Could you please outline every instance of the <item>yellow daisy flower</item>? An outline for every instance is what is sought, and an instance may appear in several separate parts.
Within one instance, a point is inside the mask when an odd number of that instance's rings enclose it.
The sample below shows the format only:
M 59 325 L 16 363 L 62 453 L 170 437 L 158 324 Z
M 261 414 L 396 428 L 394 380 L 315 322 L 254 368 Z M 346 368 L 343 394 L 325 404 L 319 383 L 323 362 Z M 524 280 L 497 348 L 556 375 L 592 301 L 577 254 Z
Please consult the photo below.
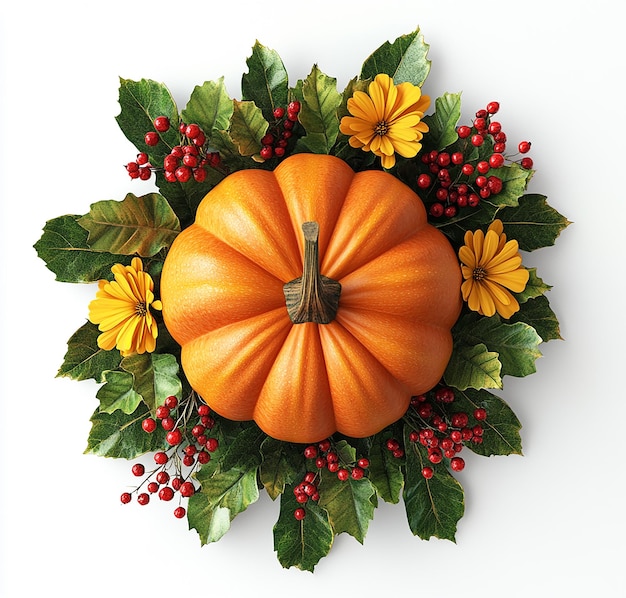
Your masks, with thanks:
M 135 256 L 129 266 L 115 264 L 111 269 L 115 279 L 111 281 L 101 280 L 94 300 L 89 305 L 89 320 L 102 331 L 97 340 L 99 348 L 106 350 L 117 348 L 124 357 L 134 353 L 154 352 L 158 333 L 157 325 L 149 309 L 162 310 L 161 301 L 154 299 L 154 284 L 150 275 L 143 270 L 142 261 Z
M 339 127 L 343 134 L 350 135 L 349 142 L 351 146 L 372 152 L 381 159 L 383 168 L 388 169 L 393 167 L 396 161 L 395 153 L 407 158 L 415 157 L 420 150 L 422 135 L 428 131 L 428 126 L 421 120 L 430 103 L 430 97 L 421 95 L 421 89 L 413 84 L 406 82 L 395 85 L 391 77 L 385 74 L 380 74 L 369 84 L 368 93 L 356 91 L 346 104 L 351 116 L 343 116 Z
M 510 291 L 517 293 L 523 292 L 529 278 L 529 272 L 521 265 L 522 259 L 519 253 L 519 246 L 516 240 L 507 241 L 501 220 L 494 220 L 485 235 L 482 230 L 466 231 L 464 239 L 465 245 L 458 250 L 464 281 L 461 287 L 463 300 L 467 302 L 470 309 L 488 317 L 497 313 L 506 320 L 519 310 L 519 304 Z

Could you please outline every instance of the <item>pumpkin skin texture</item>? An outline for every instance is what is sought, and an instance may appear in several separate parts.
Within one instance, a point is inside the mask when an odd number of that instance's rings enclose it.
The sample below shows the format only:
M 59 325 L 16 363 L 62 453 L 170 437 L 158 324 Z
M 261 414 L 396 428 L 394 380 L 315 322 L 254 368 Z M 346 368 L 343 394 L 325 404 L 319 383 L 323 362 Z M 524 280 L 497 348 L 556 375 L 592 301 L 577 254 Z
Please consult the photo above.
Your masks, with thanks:
M 182 348 L 181 363 L 190 384 L 216 413 L 233 420 L 254 420 L 265 433 L 279 440 L 301 443 L 315 442 L 338 432 L 351 437 L 371 436 L 403 416 L 412 396 L 428 391 L 439 382 L 452 352 L 451 328 L 461 313 L 461 272 L 454 250 L 443 234 L 427 223 L 425 208 L 417 195 L 399 180 L 383 171 L 366 171 L 355 174 L 345 162 L 329 155 L 297 154 L 284 160 L 274 171 L 250 169 L 230 174 L 204 198 L 198 209 L 195 222 L 177 236 L 167 256 L 161 278 L 161 295 L 165 325 Z M 342 285 L 336 318 L 328 324 L 309 322 L 294 324 L 287 313 L 282 285 L 302 276 L 305 243 L 302 228 L 303 222 L 319 223 L 319 271 Z

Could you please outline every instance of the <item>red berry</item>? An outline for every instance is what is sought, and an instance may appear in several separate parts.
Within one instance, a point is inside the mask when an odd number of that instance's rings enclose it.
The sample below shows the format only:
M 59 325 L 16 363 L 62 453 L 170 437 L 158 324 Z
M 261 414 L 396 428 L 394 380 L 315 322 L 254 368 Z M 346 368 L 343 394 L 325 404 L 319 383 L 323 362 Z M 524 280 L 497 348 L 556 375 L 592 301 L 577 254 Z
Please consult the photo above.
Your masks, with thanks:
M 164 486 L 159 492 L 159 496 L 160 500 L 164 501 L 168 501 L 172 500 L 174 496 L 174 492 L 172 488 L 168 486 Z
M 169 416 L 161 420 L 161 422 L 162 428 L 167 431 L 173 430 L 175 426 L 175 420 L 170 416 Z
M 464 139 L 470 136 L 471 132 L 471 128 L 469 126 L 463 125 L 459 127 L 458 126 L 457 133 L 459 137 L 459 138 Z
M 204 133 L 205 132 L 200 131 L 200 133 L 196 136 L 192 138 L 192 141 L 194 145 L 200 147 L 204 145 L 206 141 L 206 137 Z
M 159 419 L 163 419 L 167 418 L 170 414 L 170 408 L 164 405 L 163 405 L 156 407 L 156 417 Z
M 132 498 L 130 493 L 126 492 L 124 492 L 123 494 L 122 492 L 120 499 L 123 504 L 128 504 L 131 500 Z
M 147 505 L 149 502 L 150 498 L 149 494 L 145 493 L 142 493 L 138 495 L 137 500 L 140 505 Z
M 207 173 L 205 169 L 203 168 L 195 168 L 193 171 L 193 177 L 196 182 L 201 183 L 205 181 L 206 179 Z
M 191 467 L 195 463 L 195 459 L 193 456 L 189 455 L 185 455 L 182 460 L 184 466 L 187 467 Z
M 464 175 L 468 176 L 472 175 L 474 171 L 474 166 L 471 164 L 467 163 L 463 165 L 461 170 Z
M 145 432 L 150 433 L 154 432 L 157 426 L 157 424 L 155 420 L 151 418 L 147 418 L 142 421 L 142 428 Z
M 183 482 L 180 488 L 180 492 L 182 496 L 187 497 L 188 497 L 192 496 L 195 492 L 195 488 L 192 482 L 188 481 L 184 482 Z
M 444 211 L 444 207 L 443 204 L 439 203 L 434 203 L 430 206 L 429 210 L 429 214 L 432 216 L 437 218 L 443 215 Z
M 481 174 L 485 174 L 489 171 L 490 167 L 489 162 L 485 161 L 480 161 L 476 166 L 476 170 Z
M 304 508 L 300 507 L 301 508 L 297 508 L 294 512 L 294 516 L 296 520 L 300 521 L 304 519 L 306 515 L 306 512 Z
M 158 133 L 157 133 L 153 131 L 146 133 L 144 139 L 146 145 L 151 146 L 155 146 L 157 145 L 159 141 L 159 137 Z
M 527 141 L 523 141 L 519 143 L 518 148 L 519 152 L 522 153 L 527 153 L 531 148 L 531 143 Z
M 430 479 L 434 476 L 434 471 L 432 467 L 425 466 L 422 470 L 422 476 L 426 479 Z
M 265 160 L 269 159 L 273 156 L 274 152 L 273 148 L 268 145 L 266 145 L 261 148 L 260 153 L 261 158 Z
M 279 119 L 283 118 L 283 117 L 285 113 L 285 109 L 282 107 L 278 107 L 273 110 L 273 114 L 274 118 Z
M 451 162 L 456 165 L 460 165 L 462 164 L 464 160 L 464 156 L 462 152 L 454 152 L 451 156 Z
M 209 406 L 205 404 L 198 405 L 197 412 L 200 417 L 207 416 L 210 414 L 210 410 Z
M 147 154 L 144 152 L 140 152 L 142 153 L 137 154 L 137 164 L 141 165 L 145 165 L 147 164 L 149 159 Z
M 177 181 L 183 183 L 188 182 L 192 176 L 192 172 L 190 168 L 186 166 L 181 166 L 176 169 L 175 174 Z
M 349 478 L 350 474 L 348 470 L 344 468 L 342 468 L 337 471 L 337 476 L 340 481 L 345 481 Z
M 168 130 L 170 126 L 170 121 L 168 117 L 164 116 L 159 116 L 155 118 L 154 123 L 155 129 L 160 132 L 164 132 Z
M 166 436 L 166 440 L 171 446 L 177 445 L 181 443 L 183 438 L 181 430 L 177 428 L 168 432 Z
M 487 131 L 492 135 L 496 135 L 496 134 L 501 132 L 501 123 L 494 121 L 490 123 L 489 123 Z
M 156 464 L 162 465 L 168 462 L 168 456 L 165 452 L 161 451 L 154 453 L 154 460 Z
M 209 462 L 211 458 L 210 454 L 207 452 L 203 450 L 198 453 L 197 458 L 199 464 L 205 464 Z
M 156 481 L 160 484 L 166 484 L 169 482 L 170 476 L 166 471 L 161 471 L 157 473 L 156 477 Z
M 501 192 L 503 187 L 502 179 L 496 176 L 488 176 L 487 187 L 491 194 L 497 194 Z
M 465 466 L 465 462 L 463 458 L 459 457 L 455 457 L 451 459 L 450 464 L 451 469 L 455 471 L 461 471 L 463 470 Z
M 143 167 L 139 169 L 139 178 L 142 180 L 149 180 L 151 176 L 151 169 L 148 167 Z
M 504 165 L 504 157 L 502 154 L 498 153 L 493 153 L 489 158 L 489 165 L 493 168 L 499 168 Z
M 209 452 L 213 452 L 217 450 L 219 443 L 217 439 L 215 438 L 208 438 L 206 442 L 206 448 Z
M 279 158 L 284 156 L 286 152 L 285 148 L 281 146 L 274 148 L 274 153 L 276 157 L 280 157 Z
M 364 469 L 367 469 L 369 466 L 369 460 L 365 458 L 362 458 L 358 460 L 357 465 L 360 467 Z
M 180 506 L 173 511 L 175 517 L 180 519 L 186 516 L 186 511 L 184 507 Z
M 486 109 L 489 114 L 494 114 L 498 112 L 500 106 L 498 102 L 496 101 L 492 101 L 487 104 Z
M 419 188 L 424 189 L 428 188 L 431 184 L 432 180 L 429 174 L 420 174 L 417 179 L 417 185 Z
M 159 486 L 157 482 L 150 482 L 147 487 L 148 491 L 153 494 L 154 492 L 155 494 L 158 490 Z
M 201 131 L 200 127 L 196 124 L 189 124 L 185 129 L 185 134 L 189 139 L 193 139 L 197 137 L 201 132 Z
M 304 450 L 304 454 L 305 458 L 310 459 L 317 457 L 318 451 L 317 447 L 314 445 L 308 445 Z
M 132 474 L 138 477 L 142 476 L 145 472 L 145 468 L 143 464 L 138 463 L 132 466 Z
M 533 161 L 530 157 L 526 157 L 521 160 L 521 166 L 526 169 L 530 169 L 529 170 L 533 168 Z
M 471 143 L 476 147 L 478 147 L 482 145 L 484 141 L 484 139 L 481 134 L 476 134 L 471 137 Z
M 164 405 L 170 409 L 175 409 L 178 405 L 178 400 L 176 396 L 172 395 L 170 395 L 166 399 L 165 398 Z
M 318 443 L 318 447 L 321 452 L 325 452 L 329 450 L 331 446 L 331 442 L 327 439 Z
M 487 413 L 486 409 L 482 408 L 479 408 L 475 409 L 473 414 L 475 419 L 480 421 L 484 421 L 487 417 Z
M 362 479 L 364 475 L 364 470 L 360 467 L 354 467 L 351 472 L 351 477 L 356 480 Z

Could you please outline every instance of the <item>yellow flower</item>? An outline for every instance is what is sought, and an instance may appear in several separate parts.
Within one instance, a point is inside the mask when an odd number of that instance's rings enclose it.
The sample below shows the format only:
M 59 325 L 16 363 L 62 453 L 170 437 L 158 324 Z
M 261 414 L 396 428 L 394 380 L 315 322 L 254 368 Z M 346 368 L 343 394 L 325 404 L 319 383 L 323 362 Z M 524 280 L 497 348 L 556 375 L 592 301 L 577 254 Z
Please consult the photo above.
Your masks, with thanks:
M 463 299 L 467 302 L 470 309 L 486 316 L 493 316 L 496 312 L 506 320 L 519 310 L 519 304 L 510 291 L 517 293 L 523 292 L 529 278 L 529 272 L 521 265 L 522 259 L 519 253 L 519 246 L 516 240 L 507 241 L 503 229 L 503 224 L 499 219 L 491 223 L 486 234 L 481 230 L 465 232 L 464 246 L 460 248 L 459 253 L 464 281 L 461 287 Z
M 109 350 L 116 348 L 125 356 L 135 353 L 151 352 L 155 350 L 158 332 L 157 325 L 150 312 L 150 308 L 162 310 L 161 301 L 154 299 L 154 284 L 150 275 L 143 270 L 142 260 L 134 257 L 130 266 L 115 264 L 111 269 L 115 279 L 111 281 L 101 280 L 94 300 L 89 304 L 89 320 L 98 326 L 101 333 L 97 340 L 100 349 Z
M 343 134 L 351 136 L 349 142 L 351 146 L 372 152 L 381 159 L 383 168 L 388 169 L 395 165 L 395 153 L 407 158 L 415 157 L 420 150 L 422 135 L 428 131 L 428 126 L 421 120 L 430 103 L 430 97 L 421 95 L 421 89 L 407 82 L 395 85 L 391 77 L 385 74 L 380 74 L 369 84 L 368 93 L 356 91 L 346 104 L 351 116 L 343 116 L 339 127 Z

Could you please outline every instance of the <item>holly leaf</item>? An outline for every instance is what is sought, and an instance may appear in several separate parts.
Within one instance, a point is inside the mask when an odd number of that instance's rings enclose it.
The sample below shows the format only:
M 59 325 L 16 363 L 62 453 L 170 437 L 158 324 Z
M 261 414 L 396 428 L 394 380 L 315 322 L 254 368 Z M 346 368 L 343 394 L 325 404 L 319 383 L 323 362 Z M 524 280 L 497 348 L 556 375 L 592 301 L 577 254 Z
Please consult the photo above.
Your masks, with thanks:
M 411 33 L 397 38 L 393 43 L 385 42 L 367 58 L 362 67 L 360 77 L 362 79 L 374 78 L 378 73 L 384 73 L 392 77 L 395 83 L 408 82 L 421 87 L 429 74 L 431 62 L 427 57 L 429 47 L 418 29 Z
M 463 391 L 455 390 L 455 409 L 470 414 L 477 408 L 484 408 L 487 412 L 487 420 L 475 421 L 472 425 L 479 424 L 483 429 L 482 444 L 468 443 L 467 446 L 474 452 L 484 456 L 499 455 L 522 454 L 522 444 L 520 435 L 521 423 L 509 406 L 500 398 L 485 390 L 467 389 Z
M 274 547 L 279 561 L 284 568 L 295 567 L 299 569 L 312 572 L 320 560 L 328 554 L 333 544 L 334 536 L 327 512 L 313 501 L 309 501 L 306 506 L 306 515 L 303 520 L 295 520 L 294 511 L 301 506 L 295 499 L 292 485 L 281 496 L 279 517 L 273 529 L 274 541 Z
M 165 198 L 159 194 L 152 193 L 138 197 L 129 192 L 123 201 L 109 200 L 100 201 L 91 205 L 89 213 L 79 219 L 78 223 L 89 232 L 88 241 L 89 247 L 95 251 L 107 251 L 127 255 L 137 255 L 150 258 L 164 248 L 169 247 L 180 230 L 179 220 Z
M 82 216 L 72 215 L 65 215 L 48 221 L 45 226 L 41 237 L 34 246 L 38 255 L 55 275 L 56 281 L 77 283 L 92 282 L 109 277 L 111 268 L 115 263 L 130 264 L 131 258 L 127 256 L 117 255 L 107 252 L 95 251 L 87 245 L 88 231 L 77 222 Z
M 452 355 L 444 374 L 444 378 L 447 384 L 462 390 L 469 388 L 502 388 L 501 371 L 502 366 L 498 358 L 498 353 L 489 351 L 485 345 L 481 343 L 473 346 L 462 344 L 455 345 Z
M 178 376 L 179 366 L 175 356 L 168 354 L 146 353 L 142 354 L 134 354 L 123 359 L 120 366 L 133 377 L 133 388 L 141 397 L 153 414 L 157 407 L 169 396 L 176 396 L 180 398 L 182 391 L 182 383 Z
M 545 284 L 543 280 L 537 276 L 536 268 L 528 268 L 529 275 L 529 279 L 524 290 L 520 293 L 513 293 L 518 302 L 522 304 L 531 299 L 541 296 L 552 288 L 550 285 Z
M 548 204 L 545 196 L 534 194 L 529 194 L 521 196 L 518 206 L 504 208 L 498 212 L 498 217 L 502 220 L 508 238 L 517 239 L 520 249 L 529 251 L 553 245 L 560 234 L 570 223 L 566 218 Z
M 127 414 L 132 414 L 137 408 L 142 401 L 142 397 L 133 388 L 133 375 L 124 371 L 110 371 L 105 373 L 105 384 L 101 386 L 96 395 L 100 402 L 100 411 L 111 414 L 118 409 Z
M 92 426 L 88 438 L 86 454 L 93 454 L 98 456 L 129 459 L 133 459 L 143 454 L 161 449 L 164 444 L 165 432 L 159 427 L 152 433 L 146 433 L 142 427 L 142 420 L 151 415 L 148 409 L 137 409 L 133 414 L 128 414 L 119 409 L 111 413 L 103 412 L 98 409 L 91 417 Z
M 92 379 L 99 383 L 104 382 L 104 375 L 106 371 L 118 369 L 121 358 L 118 350 L 106 351 L 97 346 L 97 339 L 100 333 L 97 326 L 88 321 L 73 334 L 68 341 L 68 348 L 56 377 L 67 377 L 77 381 Z
M 228 129 L 233 111 L 233 103 L 226 90 L 223 76 L 215 82 L 211 81 L 204 82 L 201 86 L 195 87 L 186 106 L 181 115 L 185 123 L 197 123 L 210 141 L 214 131 L 224 131 Z
M 429 127 L 429 131 L 426 139 L 424 142 L 429 148 L 441 150 L 457 141 L 458 137 L 456 129 L 461 113 L 461 93 L 446 93 L 435 100 L 435 112 L 431 115 L 426 116 L 423 120 Z
M 518 377 L 523 377 L 536 372 L 535 361 L 541 354 L 537 347 L 541 344 L 542 340 L 533 327 L 523 322 L 518 322 L 511 324 L 503 323 L 497 315 L 490 317 L 475 317 L 472 313 L 461 319 L 455 327 L 455 338 L 468 345 L 484 344 L 491 351 L 497 352 L 501 366 L 501 376 L 510 375 Z
M 179 119 L 177 106 L 168 88 L 161 83 L 147 79 L 135 81 L 120 78 L 119 97 L 121 112 L 116 118 L 117 122 L 125 136 L 141 152 L 147 153 L 153 166 L 162 164 L 163 159 L 179 141 L 178 123 Z M 159 134 L 160 140 L 156 146 L 148 146 L 144 139 L 146 133 L 154 130 L 154 119 L 158 116 L 167 116 L 173 125 L 167 131 Z
M 373 437 L 371 447 L 369 453 L 369 479 L 375 488 L 379 496 L 386 502 L 395 504 L 399 502 L 404 480 L 400 462 L 391 453 L 386 447 L 385 443 L 388 436 L 383 433 L 379 433 Z
M 261 461 L 261 455 L 260 448 L 267 435 L 254 424 L 250 423 L 232 440 L 227 444 L 226 451 L 222 454 L 220 465 L 222 470 L 237 469 L 245 470 L 258 467 Z
M 529 325 L 534 329 L 544 342 L 552 340 L 561 340 L 559 321 L 550 306 L 548 299 L 544 296 L 539 296 L 520 305 L 520 310 L 510 318 L 510 323 L 519 322 L 523 322 Z
M 302 466 L 302 449 L 292 444 L 276 440 L 267 436 L 261 445 L 261 451 L 263 459 L 259 468 L 259 476 L 260 480 L 271 499 L 274 500 L 285 491 L 285 486 L 291 484 L 295 481 Z
M 355 480 L 350 477 L 344 481 L 339 480 L 336 474 L 332 474 L 324 470 L 321 474 L 319 489 L 320 496 L 319 505 L 327 511 L 335 535 L 346 532 L 362 544 L 368 529 L 369 524 L 374 515 L 376 491 L 370 480 L 364 477 L 359 480 Z
M 288 74 L 278 53 L 264 46 L 257 41 L 252 49 L 252 54 L 246 61 L 249 68 L 248 73 L 242 76 L 242 99 L 252 101 L 260 109 L 267 120 L 273 120 L 273 112 L 276 107 L 286 107 L 288 100 Z
M 244 470 L 236 469 L 214 471 L 212 467 L 203 467 L 195 474 L 202 487 L 190 497 L 188 505 L 188 518 L 190 529 L 195 529 L 198 533 L 202 544 L 214 542 L 220 539 L 228 530 L 233 519 L 250 505 L 258 500 L 259 494 L 257 483 L 257 469 L 253 468 Z
M 231 120 L 231 125 L 229 130 L 229 134 L 242 156 L 252 156 L 259 153 L 261 147 L 261 141 L 267 130 L 270 123 L 265 119 L 261 110 L 254 102 L 248 101 L 241 101 L 233 100 L 234 111 Z
M 342 102 L 342 97 L 336 87 L 336 79 L 327 76 L 315 65 L 308 76 L 301 84 L 301 110 L 299 114 L 299 120 L 307 133 L 297 141 L 296 151 L 305 151 L 324 154 L 329 153 L 336 141 L 339 131 L 339 120 L 337 111 Z
M 464 514 L 464 492 L 458 481 L 442 466 L 434 467 L 434 476 L 430 479 L 426 479 L 421 473 L 424 466 L 433 466 L 428 460 L 426 448 L 419 443 L 410 442 L 408 437 L 410 432 L 409 426 L 405 426 L 406 466 L 405 483 L 403 497 L 407 518 L 411 532 L 423 539 L 428 539 L 432 537 L 454 541 L 458 522 Z

